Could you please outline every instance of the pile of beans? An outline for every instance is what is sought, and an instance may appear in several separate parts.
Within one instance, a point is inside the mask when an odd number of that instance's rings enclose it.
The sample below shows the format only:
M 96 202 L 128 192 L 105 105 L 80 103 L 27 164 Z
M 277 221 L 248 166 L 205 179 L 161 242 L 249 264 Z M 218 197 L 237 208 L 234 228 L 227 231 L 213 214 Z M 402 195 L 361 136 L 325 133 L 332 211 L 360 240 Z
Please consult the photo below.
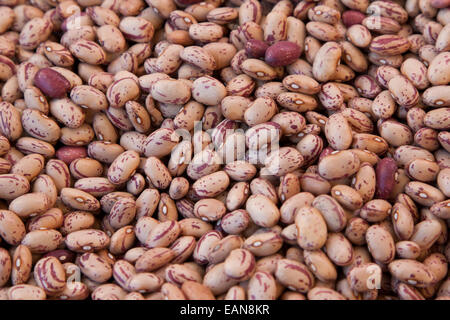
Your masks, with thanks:
M 0 0 L 0 299 L 151 299 L 247 299 L 322 300 L 429 299 L 450 300 L 449 260 L 450 184 L 450 0 L 405 0 L 383 1 L 353 0 L 144 0 Z

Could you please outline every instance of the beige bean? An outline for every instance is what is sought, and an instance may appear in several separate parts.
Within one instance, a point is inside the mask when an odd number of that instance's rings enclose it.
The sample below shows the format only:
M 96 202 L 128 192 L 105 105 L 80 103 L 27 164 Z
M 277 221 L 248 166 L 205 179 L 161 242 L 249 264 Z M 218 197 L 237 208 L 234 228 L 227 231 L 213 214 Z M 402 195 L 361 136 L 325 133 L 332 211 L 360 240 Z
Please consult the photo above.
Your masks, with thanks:
M 210 22 L 200 22 L 202 23 L 192 24 L 189 28 L 189 34 L 192 39 L 203 42 L 215 42 L 220 39 L 223 35 L 223 30 L 218 24 Z
M 59 193 L 64 187 L 70 187 L 71 183 L 70 171 L 66 164 L 60 160 L 52 159 L 47 162 L 45 169 L 45 172 L 53 181 Z
M 30 184 L 28 179 L 22 175 L 16 174 L 0 174 L 0 196 L 2 199 L 11 200 L 16 198 L 28 192 L 30 188 Z
M 414 230 L 411 236 L 410 240 L 418 244 L 421 248 L 423 250 L 429 249 L 436 241 L 441 233 L 442 227 L 440 223 L 436 220 L 424 220 L 414 226 Z
M 405 165 L 411 161 L 415 159 L 424 159 L 432 161 L 436 160 L 435 159 L 432 153 L 425 149 L 413 146 L 399 146 L 395 151 L 394 156 L 394 160 L 396 160 L 399 165 Z
M 110 239 L 103 231 L 94 229 L 85 229 L 69 233 L 65 239 L 65 243 L 68 248 L 72 251 L 80 253 L 91 252 L 100 250 L 105 248 L 110 244 Z
M 352 151 L 348 150 L 342 151 L 335 151 L 328 155 L 322 158 L 319 162 L 318 167 L 318 171 L 321 176 L 326 179 L 331 180 L 336 180 L 350 176 L 357 172 L 360 166 L 360 161 L 358 157 Z M 336 168 L 340 168 L 340 170 L 336 170 Z
M 185 296 L 190 300 L 215 300 L 215 298 L 210 289 L 204 285 L 201 284 L 193 281 L 186 281 L 182 284 L 181 288 Z
M 431 161 L 423 159 L 417 159 L 413 160 L 406 165 L 405 169 L 408 175 L 412 177 L 413 179 L 424 182 L 431 182 L 435 180 L 437 175 L 439 172 L 439 167 L 436 162 Z
M 256 168 L 251 163 L 244 161 L 239 160 L 237 161 L 231 162 L 227 164 L 224 168 L 224 171 L 228 174 L 230 178 L 236 181 L 247 181 L 253 178 L 253 177 L 256 173 Z
M 435 281 L 439 281 L 443 279 L 446 276 L 448 268 L 447 262 L 445 256 L 441 254 L 437 253 L 434 253 L 430 255 L 423 261 L 424 265 L 428 266 L 433 274 L 435 278 Z
M 8 289 L 8 299 L 11 300 L 45 300 L 46 298 L 46 294 L 44 290 L 38 286 L 26 284 L 18 284 L 20 285 L 15 285 Z
M 391 262 L 388 266 L 390 273 L 398 279 L 416 287 L 425 287 L 431 284 L 435 279 L 429 267 L 417 261 L 408 259 L 401 259 Z
M 127 225 L 134 220 L 136 213 L 136 204 L 134 200 L 129 198 L 119 198 L 114 204 L 111 209 L 109 213 L 108 219 L 110 224 L 113 228 L 118 229 L 123 227 Z
M 254 178 L 250 184 L 250 189 L 252 194 L 255 195 L 262 195 L 266 197 L 271 200 L 274 204 L 278 204 L 278 199 L 275 187 L 273 185 L 269 180 L 262 178 Z
M 332 289 L 324 287 L 319 287 L 317 286 L 313 288 L 308 292 L 307 296 L 309 300 L 346 300 L 346 298 L 338 292 Z
M 249 216 L 247 212 L 245 210 L 239 209 L 240 210 L 235 210 L 223 216 L 221 222 L 221 226 L 224 230 L 225 231 L 230 234 L 238 234 L 245 230 L 248 226 L 249 222 Z
M 303 163 L 303 157 L 300 152 L 296 149 L 291 147 L 283 147 L 275 151 L 271 152 L 265 160 L 265 167 L 270 174 L 277 176 L 281 176 L 293 171 L 299 168 Z
M 447 219 L 447 218 L 449 215 L 449 204 L 448 206 L 449 201 L 448 200 L 444 200 L 446 201 L 439 202 L 435 204 L 430 208 L 431 212 L 433 215 L 439 217 L 437 218 Z
M 113 277 L 120 286 L 125 289 L 128 287 L 127 284 L 131 277 L 132 278 L 136 273 L 136 271 L 133 265 L 124 260 L 119 260 L 114 263 L 113 268 Z
M 421 249 L 419 245 L 412 241 L 400 241 L 396 243 L 396 252 L 399 257 L 403 259 L 415 259 L 420 255 Z
M 208 255 L 208 261 L 211 263 L 219 263 L 224 261 L 230 254 L 233 250 L 241 247 L 243 243 L 243 239 L 239 236 L 235 235 L 230 235 L 218 241 L 214 247 L 211 250 Z
M 262 271 L 257 271 L 250 279 L 248 286 L 247 293 L 249 300 L 274 300 L 276 297 L 276 283 L 274 277 L 269 273 Z
M 12 211 L 6 210 L 0 210 L 0 233 L 3 240 L 12 245 L 15 245 L 20 243 L 25 235 L 25 227 L 22 221 L 17 214 Z
M 19 138 L 22 133 L 21 117 L 19 111 L 11 104 L 7 102 L 0 102 L 0 117 L 1 121 L 0 130 L 2 134 L 6 137 L 11 140 L 15 140 Z
M 9 209 L 15 213 L 20 217 L 24 218 L 31 217 L 42 214 L 50 208 L 51 204 L 50 199 L 46 194 L 42 193 L 28 193 L 30 194 L 25 194 L 13 200 L 9 205 Z
M 142 244 L 146 240 L 149 234 L 154 228 L 155 226 L 159 224 L 159 221 L 155 219 L 148 216 L 142 216 L 144 217 L 139 217 L 137 223 L 136 222 L 135 233 L 137 238 Z
M 182 285 L 184 282 L 189 281 L 201 282 L 200 274 L 195 270 L 190 268 L 185 264 L 170 264 L 165 270 L 165 278 L 167 282 L 173 283 L 177 285 Z
M 153 98 L 158 101 L 163 103 L 176 104 L 184 104 L 189 101 L 191 96 L 190 89 L 183 81 L 171 79 L 166 80 L 161 80 L 155 83 L 151 88 L 151 93 Z
M 447 60 L 449 55 L 448 52 L 442 52 L 435 57 L 431 62 L 428 68 L 427 75 L 429 81 L 434 85 L 444 85 L 448 84 L 449 80 L 447 72 L 449 67 Z
M 144 143 L 144 152 L 147 157 L 155 156 L 156 157 L 160 157 L 168 155 L 179 141 L 180 137 L 174 130 L 167 128 L 160 128 L 151 133 L 147 138 Z
M 353 137 L 352 147 L 356 149 L 365 149 L 378 155 L 384 153 L 388 148 L 388 142 L 383 138 L 377 135 L 372 134 L 360 133 L 356 133 Z
M 110 84 L 106 92 L 106 96 L 111 107 L 116 108 L 120 108 L 124 106 L 127 101 L 131 101 L 137 99 L 140 93 L 140 89 L 137 82 L 134 78 L 128 77 L 122 77 L 124 78 L 117 79 Z
M 258 98 L 249 105 L 244 114 L 244 119 L 247 124 L 251 126 L 269 121 L 275 114 L 277 110 L 276 103 L 271 98 L 267 97 Z
M 386 219 L 391 212 L 391 207 L 390 203 L 384 200 L 380 199 L 373 199 L 375 200 L 368 201 L 361 209 L 359 213 L 361 217 L 369 222 L 380 222 Z
M 333 263 L 339 266 L 345 266 L 351 264 L 353 260 L 353 250 L 352 245 L 348 239 L 344 235 L 340 233 L 329 233 L 325 246 L 327 256 L 328 256 Z
M 341 51 L 340 46 L 336 43 L 331 41 L 323 45 L 317 53 L 314 60 L 312 72 L 313 72 L 315 78 L 320 81 L 326 81 L 331 79 L 335 72 L 339 60 L 341 56 Z
M 277 262 L 277 266 L 275 274 L 276 279 L 291 290 L 300 292 L 304 293 L 308 291 L 314 286 L 314 279 L 313 275 L 304 264 L 293 260 L 287 259 L 281 259 Z
M 306 206 L 311 206 L 313 202 L 314 198 L 313 194 L 306 192 L 301 192 L 286 200 L 280 208 L 280 219 L 283 223 L 290 224 L 294 223 L 295 216 L 299 207 Z
M 352 140 L 352 131 L 350 126 L 345 117 L 341 113 L 337 113 L 330 116 L 325 126 L 325 134 L 329 143 L 331 147 L 337 150 L 344 150 L 350 147 Z
M 381 281 L 382 271 L 380 267 L 376 264 L 372 263 L 365 263 L 351 269 L 347 276 L 348 281 L 352 289 L 358 292 L 366 292 L 372 289 L 379 289 L 381 285 Z
M 249 98 L 241 96 L 227 96 L 222 99 L 220 104 L 222 113 L 224 117 L 230 120 L 238 120 L 243 121 L 245 112 L 249 105 L 251 101 Z
M 125 297 L 126 295 L 126 291 L 124 290 L 119 286 L 115 284 L 104 284 L 95 288 L 91 295 L 93 300 L 119 300 Z
M 105 94 L 101 91 L 92 86 L 83 85 L 77 86 L 72 89 L 70 95 L 72 101 L 79 105 L 89 109 L 97 111 L 104 110 L 107 108 L 107 102 Z
M 59 155 L 63 156 L 66 154 L 70 154 L 72 150 L 81 150 L 81 148 L 69 148 L 71 147 L 84 146 L 90 143 L 94 138 L 94 131 L 89 124 L 86 123 L 76 128 L 71 128 L 65 127 L 61 129 L 60 141 L 66 145 L 70 147 L 66 147 L 58 150 Z M 68 161 L 64 160 L 69 164 L 73 158 L 68 157 L 71 159 Z
M 355 176 L 352 180 L 352 186 L 355 190 L 359 192 L 363 199 L 363 201 L 367 201 L 372 199 L 374 195 L 376 184 L 376 180 L 375 171 L 371 165 L 367 162 L 361 162 L 361 166 Z
M 347 218 L 343 209 L 337 201 L 333 198 L 327 195 L 321 195 L 316 197 L 312 203 L 312 206 L 320 211 L 326 223 L 329 230 L 334 232 L 338 232 L 344 229 L 347 222 Z
M 59 292 L 63 290 L 66 284 L 65 274 L 64 269 L 61 263 L 57 258 L 53 257 L 47 257 L 39 260 L 36 264 L 34 268 L 34 278 L 38 285 L 44 289 L 47 294 L 54 294 Z
M 13 165 L 10 172 L 13 174 L 17 174 L 21 175 L 25 177 L 31 181 L 41 172 L 44 166 L 45 161 L 43 156 L 39 154 L 31 154 L 24 157 L 17 162 Z
M 248 183 L 244 182 L 239 182 L 235 184 L 234 184 L 232 188 L 229 190 L 226 201 L 226 206 L 228 210 L 232 211 L 241 208 L 248 198 L 250 189 Z
M 369 251 L 374 258 L 378 261 L 382 263 L 389 263 L 394 259 L 395 255 L 395 251 L 394 240 L 389 232 L 384 228 L 378 225 L 373 225 L 366 231 L 366 239 Z
M 106 262 L 103 258 L 94 253 L 85 253 L 80 256 L 79 263 L 80 269 L 83 274 L 93 281 L 100 283 L 104 283 L 110 279 L 112 275 L 112 269 L 111 265 Z
M 135 241 L 136 237 L 133 226 L 129 225 L 120 228 L 115 232 L 111 235 L 109 250 L 111 254 L 118 255 L 124 254 L 126 252 L 132 247 Z
M 253 195 L 249 197 L 246 203 L 246 209 L 253 221 L 258 225 L 264 227 L 271 227 L 275 225 L 278 221 L 280 217 L 280 212 L 273 202 L 268 198 L 262 195 Z
M 395 147 L 409 144 L 413 141 L 413 136 L 411 131 L 409 127 L 392 119 L 379 122 L 378 127 L 379 132 L 382 138 L 386 140 L 389 144 Z
M 50 111 L 52 115 L 66 126 L 70 128 L 76 128 L 80 127 L 83 123 L 85 119 L 85 115 L 80 107 L 67 98 L 57 99 L 51 100 L 50 105 Z
M 22 137 L 17 140 L 15 148 L 21 152 L 25 154 L 37 153 L 42 155 L 46 158 L 49 158 L 55 155 L 55 151 L 54 147 L 50 144 L 44 141 L 30 137 Z
M 92 178 L 101 176 L 103 172 L 103 168 L 100 162 L 91 158 L 85 157 L 87 158 L 78 158 L 72 161 L 69 166 L 70 172 L 75 178 L 81 180 L 87 178 Z M 94 181 L 100 181 L 99 179 Z M 88 180 L 84 180 L 87 182 Z M 106 182 L 102 183 L 105 184 Z
M 336 268 L 327 256 L 327 255 L 320 250 L 304 250 L 304 255 L 305 263 L 312 272 L 319 280 L 324 281 L 334 281 L 337 277 L 337 273 Z
M 186 299 L 183 293 L 183 291 L 175 285 L 171 283 L 164 283 L 161 287 L 161 292 L 166 300 L 184 300 Z
M 111 183 L 116 184 L 120 184 L 127 181 L 135 172 L 140 162 L 138 153 L 134 151 L 130 150 L 124 152 L 117 157 L 112 163 L 108 170 L 108 178 Z
M 140 218 L 144 216 L 152 216 L 158 205 L 159 199 L 160 201 L 160 196 L 159 192 L 155 189 L 145 189 L 136 200 L 136 215 L 139 219 Z
M 194 210 L 194 215 L 204 221 L 214 221 L 218 220 L 225 214 L 226 210 L 225 205 L 221 201 L 214 199 L 202 199 L 195 203 Z
M 151 272 L 165 265 L 171 261 L 175 257 L 175 253 L 172 249 L 166 248 L 154 248 L 149 250 L 148 250 L 139 257 L 136 261 L 135 267 L 138 272 Z
M 172 244 L 171 249 L 175 253 L 175 257 L 173 258 L 172 263 L 181 263 L 187 260 L 192 254 L 195 249 L 196 243 L 196 241 L 194 237 L 188 236 L 183 236 L 179 238 Z
M 450 109 L 450 108 L 439 108 L 428 112 L 427 113 L 424 118 L 424 124 L 429 127 L 434 129 L 443 130 L 448 129 L 449 126 L 447 118 L 447 114 L 449 113 Z
M 180 225 L 176 221 L 168 220 L 157 225 L 150 233 L 145 241 L 145 245 L 149 248 L 160 247 L 166 247 L 170 245 L 177 238 L 181 231 Z
M 52 229 L 44 230 L 35 230 L 28 232 L 22 240 L 21 244 L 26 245 L 30 249 L 31 253 L 46 253 L 54 250 L 60 246 L 63 241 L 63 238 L 60 232 Z
M 250 278 L 255 269 L 256 264 L 255 259 L 251 252 L 247 250 L 243 249 L 234 249 L 226 259 L 225 261 L 224 270 L 227 275 L 232 278 L 242 280 L 246 280 Z
M 94 197 L 88 193 L 74 188 L 63 188 L 60 193 L 61 199 L 65 204 L 74 209 L 80 210 L 91 211 L 95 211 L 100 208 L 100 204 L 98 200 Z
M 204 176 L 194 182 L 192 186 L 193 191 L 198 197 L 203 198 L 210 197 L 214 197 L 226 190 L 229 184 L 229 178 L 227 174 L 223 171 L 217 171 L 217 172 Z
M 246 249 L 256 256 L 269 256 L 276 253 L 281 247 L 283 243 L 283 240 L 280 235 L 275 232 L 271 231 L 262 231 L 262 232 L 254 234 L 246 239 L 242 248 Z
M 405 187 L 405 193 L 411 197 L 415 201 L 425 206 L 431 206 L 436 203 L 444 200 L 445 197 L 440 190 L 428 184 L 422 182 L 414 181 L 408 183 Z
M 156 72 L 170 74 L 178 69 L 182 62 L 181 57 L 180 59 L 180 54 L 183 49 L 182 45 L 173 44 L 168 46 L 166 50 L 164 50 L 154 62 L 154 67 L 148 69 Z M 149 63 L 153 60 L 147 59 L 145 63 Z
M 289 173 L 280 178 L 280 184 L 277 191 L 278 196 L 282 202 L 283 202 L 300 192 L 300 182 L 298 177 L 293 173 Z
M 346 208 L 351 210 L 355 210 L 361 208 L 363 204 L 363 200 L 360 194 L 354 189 L 348 186 L 344 185 L 335 185 L 331 190 L 331 194 L 340 204 Z
M 15 248 L 14 253 L 12 256 L 12 261 L 11 280 L 13 285 L 17 285 L 26 283 L 30 276 L 32 269 L 32 255 L 30 249 L 24 245 L 20 245 Z
M 327 228 L 326 223 L 319 211 L 315 208 L 311 207 L 303 207 L 298 210 L 295 219 L 295 224 L 297 228 L 297 240 L 300 247 L 304 249 L 311 250 L 319 249 L 325 244 L 327 236 L 326 237 Z
M 19 43 L 24 49 L 31 50 L 36 48 L 39 44 L 47 39 L 52 31 L 53 27 L 52 23 L 47 19 L 40 17 L 36 17 L 27 22 L 23 27 L 22 31 L 20 33 Z
M 1 247 L 0 252 L 0 263 L 1 261 L 0 270 L 0 285 L 4 286 L 8 281 L 10 277 L 11 273 L 12 264 L 11 263 L 11 258 L 7 250 Z
M 127 289 L 131 291 L 135 291 L 143 293 L 154 292 L 158 290 L 162 286 L 163 280 L 159 277 L 154 274 L 150 273 L 142 272 L 143 273 L 138 273 L 132 276 L 127 280 L 126 285 Z
M 122 31 L 123 35 L 128 39 L 139 43 L 144 42 L 149 42 L 153 38 L 154 32 L 154 28 L 152 24 L 144 18 L 138 17 L 125 17 L 120 21 L 119 26 L 120 31 Z
M 238 283 L 238 281 L 227 276 L 224 270 L 224 263 L 220 263 L 215 265 L 210 269 L 208 271 L 205 275 L 203 280 L 203 284 L 211 290 L 213 294 L 220 294 L 224 293 L 233 286 Z
M 105 63 L 106 56 L 104 51 L 101 46 L 96 43 L 95 42 L 83 39 L 80 39 L 70 45 L 69 49 L 72 54 L 81 61 L 86 63 L 96 65 Z
M 192 89 L 192 95 L 195 100 L 200 103 L 208 105 L 215 105 L 219 104 L 222 99 L 226 96 L 226 90 L 225 86 L 216 79 L 212 77 L 208 76 L 204 76 L 197 79 L 193 82 Z
M 209 231 L 203 234 L 196 244 L 193 255 L 195 261 L 200 264 L 204 264 L 209 262 L 209 255 L 213 249 L 218 243 L 222 239 L 222 235 L 217 231 L 213 230 L 214 231 Z

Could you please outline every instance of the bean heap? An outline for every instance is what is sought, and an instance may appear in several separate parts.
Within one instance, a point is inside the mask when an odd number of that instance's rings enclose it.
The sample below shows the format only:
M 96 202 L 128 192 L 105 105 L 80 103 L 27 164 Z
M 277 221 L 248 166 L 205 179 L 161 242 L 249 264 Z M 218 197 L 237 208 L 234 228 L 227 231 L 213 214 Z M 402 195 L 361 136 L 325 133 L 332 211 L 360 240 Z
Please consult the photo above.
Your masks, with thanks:
M 0 299 L 149 299 L 245 299 L 324 300 L 427 299 L 450 300 L 449 260 L 450 184 L 450 0 L 405 0 L 383 1 L 353 0 L 145 0 L 0 0 Z

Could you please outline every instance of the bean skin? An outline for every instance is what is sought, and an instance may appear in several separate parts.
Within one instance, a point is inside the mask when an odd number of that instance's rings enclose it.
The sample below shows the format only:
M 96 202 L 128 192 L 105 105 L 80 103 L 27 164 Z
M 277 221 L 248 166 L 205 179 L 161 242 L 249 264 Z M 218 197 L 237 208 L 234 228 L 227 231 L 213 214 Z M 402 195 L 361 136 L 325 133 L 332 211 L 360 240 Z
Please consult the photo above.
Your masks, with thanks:
M 369 1 L 365 0 L 229 0 L 59 0 L 0 0 L 0 300 L 360 300 L 450 300 L 448 229 L 450 209 L 450 0 Z

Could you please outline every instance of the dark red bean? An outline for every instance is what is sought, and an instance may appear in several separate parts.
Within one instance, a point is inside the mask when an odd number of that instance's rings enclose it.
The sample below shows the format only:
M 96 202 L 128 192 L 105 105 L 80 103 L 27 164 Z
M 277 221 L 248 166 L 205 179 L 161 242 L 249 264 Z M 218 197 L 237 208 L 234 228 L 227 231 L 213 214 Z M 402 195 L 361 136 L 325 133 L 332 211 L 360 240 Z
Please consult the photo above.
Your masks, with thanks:
M 345 11 L 342 15 L 342 20 L 344 24 L 347 28 L 351 27 L 353 25 L 357 24 L 361 24 L 363 20 L 366 16 L 362 13 L 359 11 L 352 10 L 348 11 Z
M 300 56 L 302 50 L 297 44 L 289 41 L 279 41 L 268 48 L 265 53 L 265 62 L 274 67 L 286 66 L 296 61 Z
M 75 159 L 87 157 L 87 152 L 85 147 L 67 146 L 66 146 L 59 148 L 56 152 L 56 157 L 60 160 L 64 162 L 68 165 Z
M 254 39 L 251 39 L 246 43 L 245 48 L 246 54 L 251 58 L 261 58 L 265 56 L 266 50 L 267 50 L 269 46 L 263 41 Z
M 390 199 L 392 191 L 395 185 L 395 175 L 398 168 L 396 162 L 391 158 L 384 158 L 379 161 L 376 168 L 376 192 L 377 198 L 384 199 Z
M 70 89 L 71 85 L 69 81 L 61 74 L 54 70 L 50 68 L 41 68 L 36 74 L 34 78 L 34 85 L 40 89 L 44 94 L 51 98 L 61 98 L 65 96 Z

